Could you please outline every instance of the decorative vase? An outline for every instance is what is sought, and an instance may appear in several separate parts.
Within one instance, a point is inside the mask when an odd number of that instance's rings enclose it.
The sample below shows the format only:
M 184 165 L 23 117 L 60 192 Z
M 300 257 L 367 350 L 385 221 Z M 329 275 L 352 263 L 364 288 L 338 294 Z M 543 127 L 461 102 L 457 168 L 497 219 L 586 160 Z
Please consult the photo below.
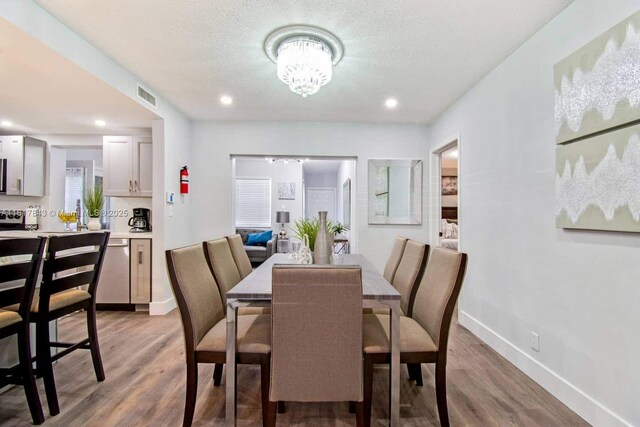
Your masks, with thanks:
M 319 227 L 314 246 L 314 264 L 330 264 L 333 245 L 332 243 L 333 239 L 327 229 L 327 211 L 319 211 Z
M 89 231 L 98 231 L 101 229 L 101 225 L 99 217 L 90 217 L 87 227 Z

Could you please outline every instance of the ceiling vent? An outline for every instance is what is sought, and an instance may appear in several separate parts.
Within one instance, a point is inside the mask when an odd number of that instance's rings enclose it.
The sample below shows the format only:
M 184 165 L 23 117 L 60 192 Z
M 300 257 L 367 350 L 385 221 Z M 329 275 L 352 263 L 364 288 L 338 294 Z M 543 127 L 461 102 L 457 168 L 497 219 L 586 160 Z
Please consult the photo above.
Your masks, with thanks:
M 137 86 L 137 93 L 138 97 L 142 99 L 145 103 L 150 104 L 153 108 L 154 106 L 155 109 L 157 100 L 156 101 L 156 96 L 152 94 L 147 90 L 144 88 L 139 84 Z

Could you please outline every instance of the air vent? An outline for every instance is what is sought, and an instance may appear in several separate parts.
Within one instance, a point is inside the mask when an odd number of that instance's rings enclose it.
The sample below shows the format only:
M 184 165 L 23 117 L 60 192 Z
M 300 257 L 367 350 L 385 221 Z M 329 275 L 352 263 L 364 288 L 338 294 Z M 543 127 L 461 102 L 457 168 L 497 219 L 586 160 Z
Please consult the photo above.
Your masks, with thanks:
M 139 98 L 140 98 L 155 108 L 156 106 L 156 96 L 152 94 L 141 86 L 139 83 L 137 86 L 137 93 Z

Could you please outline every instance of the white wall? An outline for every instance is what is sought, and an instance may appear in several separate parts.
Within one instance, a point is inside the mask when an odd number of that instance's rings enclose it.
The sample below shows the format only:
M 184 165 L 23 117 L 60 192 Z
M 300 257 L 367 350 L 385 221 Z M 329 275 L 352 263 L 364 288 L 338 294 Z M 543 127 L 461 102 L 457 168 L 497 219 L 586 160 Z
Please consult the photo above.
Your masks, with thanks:
M 356 161 L 345 160 L 340 163 L 337 175 L 337 221 L 344 224 L 344 205 L 343 200 L 344 190 L 343 186 L 347 179 L 351 179 L 351 211 L 350 220 L 351 224 L 354 224 L 355 218 L 355 199 L 356 177 Z
M 431 125 L 430 144 L 439 144 L 451 135 L 461 132 L 461 216 L 462 250 L 469 254 L 469 263 L 460 301 L 460 321 L 591 423 L 595 425 L 640 425 L 640 341 L 637 336 L 640 325 L 640 250 L 640 235 L 608 232 L 568 231 L 554 228 L 555 147 L 553 65 L 637 10 L 640 5 L 636 0 L 581 0 L 575 2 L 522 46 Z M 530 349 L 530 330 L 540 334 L 540 353 Z
M 357 240 L 356 250 L 367 257 L 381 271 L 389 254 L 395 236 L 402 235 L 425 241 L 428 237 L 426 211 L 423 218 L 423 226 L 372 226 L 367 224 L 367 158 L 423 158 L 427 148 L 427 130 L 425 126 L 411 125 L 392 125 L 329 123 L 194 122 L 193 149 L 197 156 L 193 156 L 192 182 L 192 222 L 200 221 L 203 215 L 213 219 L 203 227 L 197 227 L 194 231 L 194 242 L 214 238 L 233 232 L 231 208 L 231 169 L 230 155 L 255 154 L 265 156 L 353 156 L 357 157 L 357 188 L 353 188 L 356 199 L 355 206 L 358 226 L 356 230 L 352 230 L 351 237 Z
M 261 158 L 259 159 L 236 159 L 236 177 L 253 178 L 271 178 L 271 215 L 272 229 L 276 234 L 280 231 L 281 225 L 276 222 L 276 212 L 284 210 L 290 212 L 290 223 L 285 225 L 287 233 L 290 237 L 294 234 L 291 230 L 297 218 L 301 218 L 303 213 L 302 200 L 302 182 L 303 178 L 302 165 L 296 161 L 289 161 L 287 165 L 280 161 L 273 163 L 268 162 Z M 288 183 L 294 181 L 296 189 L 296 195 L 295 200 L 278 200 L 278 196 L 277 185 L 282 182 Z

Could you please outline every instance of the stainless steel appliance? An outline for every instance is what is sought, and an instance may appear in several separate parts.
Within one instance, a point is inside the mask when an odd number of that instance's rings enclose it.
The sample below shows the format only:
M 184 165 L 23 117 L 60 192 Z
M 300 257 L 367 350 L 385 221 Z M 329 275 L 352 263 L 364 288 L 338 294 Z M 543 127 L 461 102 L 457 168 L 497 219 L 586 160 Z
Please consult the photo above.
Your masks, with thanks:
M 129 260 L 130 252 L 128 239 L 120 239 L 110 238 L 108 243 L 97 290 L 96 300 L 98 304 L 130 304 L 130 277 Z
M 149 232 L 152 230 L 150 218 L 151 214 L 149 209 L 143 208 L 133 208 L 133 217 L 129 219 L 128 225 L 131 227 L 130 232 Z
M 0 210 L 0 230 L 25 230 L 25 226 L 24 221 L 25 216 L 24 211 L 20 210 Z

